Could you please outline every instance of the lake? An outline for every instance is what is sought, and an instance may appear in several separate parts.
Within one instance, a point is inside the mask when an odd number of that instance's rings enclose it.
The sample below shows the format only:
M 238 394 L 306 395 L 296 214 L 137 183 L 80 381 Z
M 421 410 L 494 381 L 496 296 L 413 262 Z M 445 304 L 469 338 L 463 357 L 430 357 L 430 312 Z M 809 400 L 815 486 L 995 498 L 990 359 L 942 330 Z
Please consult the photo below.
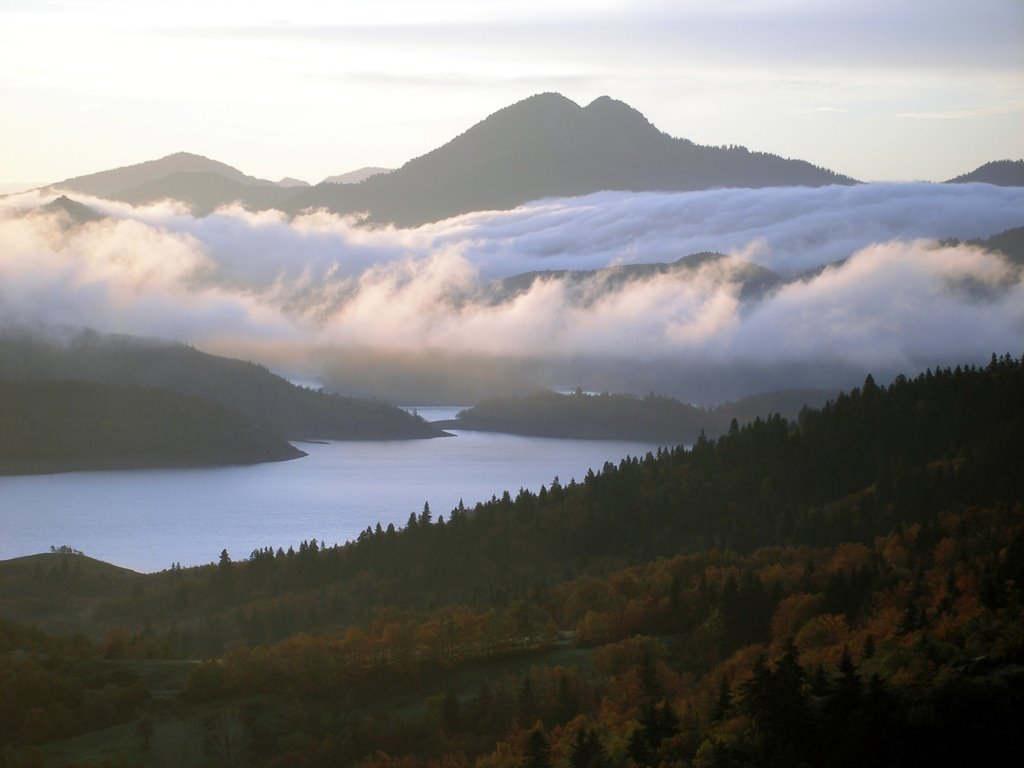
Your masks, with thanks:
M 255 548 L 295 546 L 314 537 L 331 545 L 353 539 L 369 525 L 403 524 L 428 501 L 435 518 L 448 515 L 461 498 L 468 507 L 508 490 L 514 495 L 521 488 L 536 490 L 557 475 L 564 484 L 625 455 L 643 455 L 657 446 L 638 442 L 548 439 L 479 432 L 456 432 L 454 437 L 429 440 L 295 444 L 310 455 L 296 460 L 247 466 L 187 469 L 86 472 L 0 478 L 0 560 L 49 550 L 51 546 L 68 545 L 96 558 L 141 571 L 159 571 L 178 561 L 184 566 L 214 562 L 225 547 L 234 559 L 245 559 Z M 419 413 L 429 420 L 451 417 L 453 409 L 420 408 Z

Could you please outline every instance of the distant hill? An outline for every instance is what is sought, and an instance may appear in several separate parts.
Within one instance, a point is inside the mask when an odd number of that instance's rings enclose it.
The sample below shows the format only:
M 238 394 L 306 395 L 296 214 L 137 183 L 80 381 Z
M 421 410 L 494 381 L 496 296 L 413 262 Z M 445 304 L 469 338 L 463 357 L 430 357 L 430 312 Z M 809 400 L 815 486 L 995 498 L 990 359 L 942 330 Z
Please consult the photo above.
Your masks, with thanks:
M 1000 186 L 1024 186 L 1024 160 L 1001 160 L 986 163 L 974 170 L 951 179 L 944 183 L 969 183 L 973 182 L 990 184 Z
M 584 108 L 559 94 L 547 93 L 531 97 L 498 111 L 448 143 L 386 175 L 374 176 L 356 185 L 319 185 L 300 193 L 287 203 L 290 211 L 322 206 L 337 212 L 368 211 L 372 220 L 410 226 L 476 210 L 507 209 L 539 198 L 582 195 L 602 190 L 691 190 L 718 187 L 818 186 L 855 183 L 853 179 L 799 160 L 791 160 L 738 147 L 705 147 L 661 133 L 639 112 L 620 101 L 603 96 Z
M 484 289 L 483 300 L 496 304 L 511 300 L 527 292 L 538 282 L 548 280 L 560 280 L 567 286 L 570 299 L 578 303 L 588 304 L 607 294 L 615 292 L 634 282 L 658 276 L 670 276 L 680 280 L 691 279 L 702 266 L 731 258 L 723 254 L 706 252 L 687 256 L 670 263 L 646 263 L 621 265 L 593 270 L 549 270 L 524 273 L 496 280 Z M 783 278 L 770 270 L 750 262 L 735 261 L 733 280 L 741 285 L 740 296 L 742 300 L 755 299 L 783 283 Z
M 114 197 L 119 200 L 136 205 L 150 203 L 169 198 L 187 203 L 196 215 L 207 215 L 223 205 L 237 202 L 250 209 L 258 210 L 281 207 L 295 192 L 295 188 L 276 185 L 256 185 L 232 179 L 213 171 L 199 172 L 180 172 L 156 179 L 146 181 L 136 186 L 120 190 Z
M 205 173 L 215 173 L 227 179 L 241 184 L 259 186 L 276 186 L 274 182 L 249 176 L 226 164 L 195 154 L 180 152 L 155 160 L 72 178 L 50 185 L 50 188 L 70 190 L 112 199 L 121 199 L 117 196 L 123 191 L 176 174 Z
M 74 178 L 50 185 L 48 189 L 70 190 L 139 205 L 166 199 L 178 200 L 190 206 L 197 215 L 206 215 L 226 204 L 237 202 L 250 209 L 259 210 L 279 207 L 299 190 L 310 187 L 308 182 L 288 177 L 275 182 L 250 176 L 229 165 L 198 155 L 181 152 L 151 161 Z
M 717 435 L 722 431 L 718 426 L 719 419 L 710 413 L 670 398 L 651 396 L 643 398 L 609 394 L 591 395 L 580 392 L 568 395 L 542 390 L 526 397 L 514 396 L 485 400 L 474 407 L 460 412 L 455 420 L 441 423 L 445 428 L 577 439 L 629 439 L 654 441 L 672 445 L 694 442 L 702 430 Z
M 1024 265 L 1024 225 L 1003 232 L 983 240 L 970 241 L 974 244 L 980 245 L 988 249 L 1001 252 L 1010 260 L 1019 265 Z
M 744 424 L 776 413 L 793 420 L 804 407 L 819 407 L 837 393 L 823 390 L 794 390 L 757 395 L 713 409 L 702 409 L 671 398 L 651 394 L 642 398 L 619 394 L 590 395 L 579 391 L 569 395 L 544 390 L 524 397 L 515 396 L 489 399 L 459 413 L 457 419 L 437 424 L 447 429 L 460 429 L 563 438 L 636 440 L 655 441 L 670 445 L 695 442 L 701 434 L 713 439 L 727 432 L 733 419 Z
M 607 462 L 578 478 L 497 494 L 489 501 L 438 516 L 426 506 L 402 528 L 368 525 L 355 541 L 329 547 L 313 538 L 285 551 L 268 546 L 233 561 L 225 547 L 217 564 L 141 575 L 106 565 L 65 546 L 0 564 L 0 669 L 4 682 L 0 736 L 7 765 L 162 765 L 565 766 L 688 765 L 692 766 L 1013 765 L 1024 715 L 1024 465 L 1024 361 L 1003 357 L 982 370 L 957 366 L 878 387 L 872 379 L 794 424 L 777 417 L 738 427 L 719 440 Z
M 104 215 L 93 209 L 62 194 L 49 203 L 39 207 L 37 211 L 43 213 L 57 213 L 65 217 L 69 224 L 80 224 L 103 219 Z
M 157 387 L 200 398 L 239 411 L 261 427 L 294 439 L 322 438 L 343 440 L 428 438 L 443 435 L 440 430 L 400 409 L 380 401 L 341 397 L 298 387 L 256 364 L 207 354 L 185 345 L 122 336 L 108 336 L 86 331 L 66 342 L 14 336 L 0 337 L 0 380 L 75 379 L 105 383 Z
M 69 179 L 50 186 L 135 203 L 171 198 L 185 201 L 201 215 L 234 200 L 254 209 L 274 207 L 294 214 L 308 208 L 323 208 L 340 213 L 367 212 L 371 221 L 413 226 L 472 211 L 511 208 L 539 198 L 584 195 L 603 190 L 693 190 L 720 187 L 816 186 L 857 183 L 852 179 L 806 162 L 740 148 L 702 146 L 662 133 L 634 108 L 605 96 L 583 107 L 554 92 L 533 96 L 496 112 L 448 143 L 393 170 L 371 167 L 328 178 L 314 187 L 257 179 L 225 164 L 193 154 L 179 153 L 153 161 Z
M 392 169 L 380 167 L 365 167 L 342 174 L 328 177 L 324 179 L 321 183 L 326 184 L 353 184 L 358 183 L 372 176 L 390 173 Z
M 292 459 L 305 455 L 280 436 L 258 426 L 238 412 L 199 398 L 158 389 L 79 381 L 21 380 L 0 382 L 0 474 L 44 473 L 96 469 L 242 464 Z
M 951 238 L 940 241 L 943 246 L 955 246 L 965 242 L 970 245 L 978 246 L 988 250 L 998 252 L 1005 256 L 1008 260 L 1018 265 L 1024 266 L 1024 225 L 1004 231 L 988 238 L 963 241 L 956 238 Z

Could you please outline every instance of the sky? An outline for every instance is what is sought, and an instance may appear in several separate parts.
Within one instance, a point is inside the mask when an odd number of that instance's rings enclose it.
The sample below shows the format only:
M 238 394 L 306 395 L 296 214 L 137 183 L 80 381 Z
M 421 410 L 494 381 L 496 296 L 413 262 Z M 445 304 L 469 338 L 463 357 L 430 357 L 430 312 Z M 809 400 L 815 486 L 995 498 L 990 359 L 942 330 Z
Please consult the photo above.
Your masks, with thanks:
M 0 0 L 0 182 L 44 183 L 147 160 L 182 150 L 202 154 L 263 178 L 299 177 L 313 183 L 366 165 L 394 167 L 439 146 L 498 109 L 536 93 L 555 90 L 583 105 L 603 94 L 634 106 L 664 132 L 705 144 L 733 144 L 807 160 L 862 180 L 945 180 L 991 160 L 1024 158 L 1024 0 L 589 0 L 443 0 L 376 0 L 372 2 L 232 0 Z

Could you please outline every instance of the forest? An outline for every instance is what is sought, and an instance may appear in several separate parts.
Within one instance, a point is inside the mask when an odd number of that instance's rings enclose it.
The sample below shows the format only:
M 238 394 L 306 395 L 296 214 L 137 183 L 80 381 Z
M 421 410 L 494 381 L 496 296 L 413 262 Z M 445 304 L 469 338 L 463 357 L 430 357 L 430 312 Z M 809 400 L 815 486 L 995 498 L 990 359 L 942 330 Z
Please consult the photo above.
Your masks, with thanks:
M 155 388 L 125 386 L 68 380 L 0 381 L 0 474 L 44 473 L 88 469 L 131 468 L 246 463 L 291 459 L 306 455 L 276 433 L 255 424 L 239 413 L 201 399 Z
M 441 431 L 405 411 L 380 400 L 347 397 L 298 386 L 254 363 L 202 352 L 189 345 L 133 336 L 101 333 L 85 329 L 65 338 L 48 338 L 7 332 L 0 334 L 0 381 L 70 380 L 161 389 L 201 399 L 236 412 L 260 429 L 282 435 L 289 440 L 323 439 L 346 440 L 433 438 L 442 436 Z
M 778 416 L 730 425 L 721 437 L 607 464 L 583 478 L 494 496 L 489 502 L 436 515 L 428 506 L 411 512 L 406 526 L 370 526 L 354 541 L 332 547 L 308 538 L 294 548 L 221 555 L 218 564 L 142 575 L 100 563 L 69 548 L 0 564 L 0 765 L 199 765 L 530 768 L 555 767 L 1004 764 L 1015 752 L 1024 703 L 1024 361 L 1004 354 L 985 366 L 935 370 L 880 386 L 872 379 L 791 421 Z
M 565 394 L 548 390 L 540 390 L 525 396 L 492 397 L 458 413 L 456 419 L 436 423 L 440 428 L 491 431 L 549 437 L 588 439 L 617 439 L 652 441 L 670 445 L 694 443 L 701 436 L 715 438 L 725 433 L 734 419 L 745 422 L 767 413 L 795 417 L 804 406 L 825 403 L 830 393 L 825 390 L 790 390 L 761 394 L 710 408 L 699 408 L 670 397 L 650 393 L 642 398 L 624 394 L 586 393 L 578 388 L 575 392 Z

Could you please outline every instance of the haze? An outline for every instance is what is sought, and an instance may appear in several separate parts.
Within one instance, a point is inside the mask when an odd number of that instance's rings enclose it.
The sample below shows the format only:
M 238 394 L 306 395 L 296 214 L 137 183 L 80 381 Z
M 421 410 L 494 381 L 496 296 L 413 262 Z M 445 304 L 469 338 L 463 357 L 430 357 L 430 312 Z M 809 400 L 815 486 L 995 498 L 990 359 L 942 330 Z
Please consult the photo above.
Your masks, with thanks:
M 439 145 L 486 115 L 535 92 L 560 91 L 581 104 L 608 92 L 634 105 L 665 132 L 701 143 L 735 144 L 804 159 L 862 180 L 943 180 L 993 159 L 1024 155 L 1024 6 L 1017 0 L 979 0 L 968 3 L 791 0 L 543 2 L 416 2 L 388 0 L 366 5 L 313 2 L 167 2 L 7 0 L 0 8 L 0 182 L 49 182 L 185 150 L 211 156 L 264 178 L 300 177 L 312 182 L 367 165 L 394 167 Z
M 410 356 L 426 353 L 517 360 L 605 359 L 605 369 L 673 362 L 652 386 L 648 376 L 602 378 L 589 366 L 590 376 L 629 390 L 707 394 L 679 389 L 679 370 L 701 368 L 717 390 L 743 394 L 765 387 L 765 368 L 776 371 L 779 385 L 853 385 L 864 371 L 916 371 L 932 365 L 984 359 L 993 350 L 1014 349 L 1021 339 L 1024 291 L 1020 266 L 974 245 L 939 243 L 940 238 L 980 238 L 1020 224 L 1024 187 L 905 184 L 674 193 L 600 193 L 579 198 L 539 201 L 511 211 L 469 214 L 415 229 L 364 228 L 357 219 L 319 212 L 290 219 L 274 210 L 254 213 L 232 207 L 199 219 L 172 203 L 139 208 L 81 196 L 106 218 L 75 224 L 65 212 L 43 207 L 54 196 L 29 193 L 6 199 L 0 209 L 0 302 L 6 327 L 87 326 L 103 331 L 181 339 L 219 353 L 256 359 L 312 377 L 324 376 L 324 363 L 357 349 Z M 559 275 L 543 276 L 516 294 L 494 296 L 494 280 L 523 272 L 671 261 L 709 249 L 731 254 L 679 275 L 654 275 L 610 288 L 597 280 L 580 292 Z M 745 297 L 741 278 L 751 262 L 774 272 L 782 282 L 763 296 Z M 563 367 L 547 373 L 549 386 L 575 373 Z M 746 383 L 738 385 L 737 368 L 746 370 Z M 805 374 L 825 367 L 829 376 Z

